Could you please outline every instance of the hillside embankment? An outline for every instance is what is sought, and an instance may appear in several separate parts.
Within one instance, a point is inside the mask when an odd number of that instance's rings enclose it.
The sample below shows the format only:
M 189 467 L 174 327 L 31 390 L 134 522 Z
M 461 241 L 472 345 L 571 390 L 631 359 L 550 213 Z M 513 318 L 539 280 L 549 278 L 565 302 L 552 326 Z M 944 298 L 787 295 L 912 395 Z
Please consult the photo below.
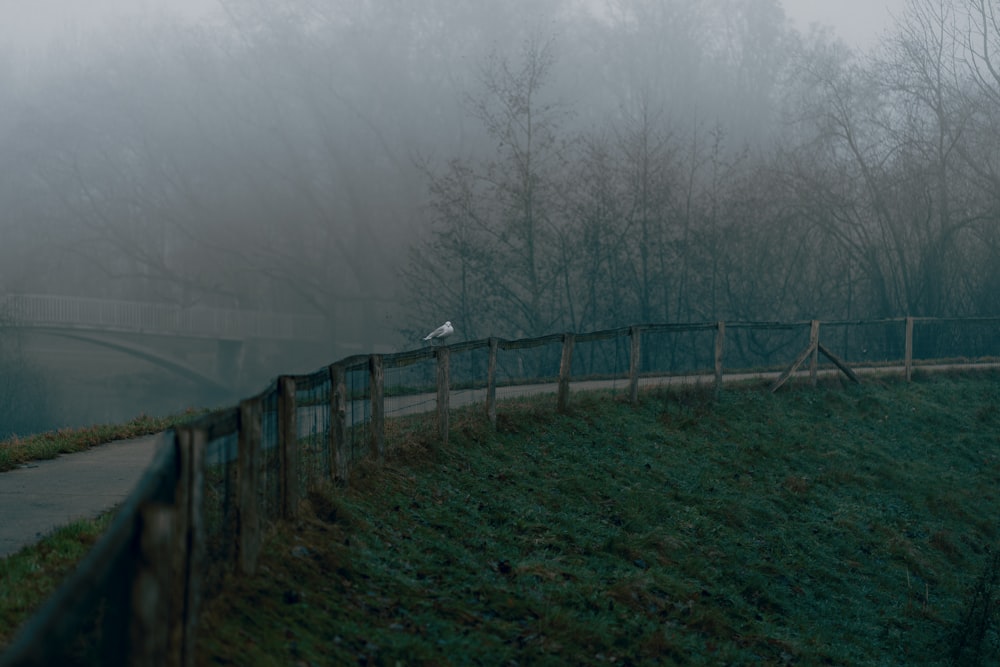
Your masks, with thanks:
M 383 469 L 368 469 L 349 490 L 311 493 L 306 519 L 280 527 L 267 542 L 259 576 L 238 581 L 204 610 L 199 652 L 202 664 L 520 664 L 952 664 L 986 664 L 997 657 L 996 578 L 1000 526 L 1000 374 L 924 375 L 911 384 L 872 380 L 859 387 L 831 380 L 817 388 L 791 386 L 774 395 L 755 387 L 728 389 L 718 396 L 703 390 L 650 390 L 636 409 L 606 393 L 575 394 L 570 415 L 557 415 L 550 395 L 503 404 L 495 432 L 476 410 L 455 415 L 448 448 L 434 448 L 435 425 L 426 415 L 392 421 L 390 436 L 403 444 Z

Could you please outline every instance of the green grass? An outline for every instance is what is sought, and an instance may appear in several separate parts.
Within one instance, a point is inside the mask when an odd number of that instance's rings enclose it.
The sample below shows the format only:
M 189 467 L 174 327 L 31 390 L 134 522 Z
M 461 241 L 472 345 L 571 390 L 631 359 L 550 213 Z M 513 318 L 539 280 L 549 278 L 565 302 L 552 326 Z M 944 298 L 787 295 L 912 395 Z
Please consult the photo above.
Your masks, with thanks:
M 502 407 L 498 434 L 467 410 L 454 416 L 450 447 L 435 450 L 431 419 L 423 417 L 389 421 L 389 441 L 404 444 L 384 471 L 370 471 L 347 493 L 312 494 L 310 519 L 280 529 L 268 545 L 260 577 L 239 583 L 206 610 L 200 662 L 350 664 L 567 664 L 701 663 L 706 664 L 945 664 L 964 636 L 996 640 L 1000 376 L 986 374 L 959 378 L 935 376 L 910 385 L 797 387 L 774 396 L 749 388 L 727 392 L 717 401 L 702 393 L 649 393 L 637 411 L 604 395 L 575 396 L 573 415 L 554 416 L 550 397 Z M 0 564 L 0 646 L 62 580 L 104 528 L 105 519 L 74 524 Z M 969 665 L 977 646 L 964 642 Z
M 57 588 L 101 535 L 114 515 L 112 510 L 95 519 L 77 521 L 55 531 L 38 542 L 6 557 L 0 557 L 0 647 L 7 645 L 18 628 Z M 140 416 L 124 424 L 95 426 L 75 429 L 67 429 L 20 438 L 13 438 L 0 442 L 0 472 L 7 471 L 27 462 L 53 458 L 58 455 L 82 451 L 105 443 L 159 432 L 200 415 L 204 411 L 190 410 L 181 414 L 165 417 Z
M 204 608 L 198 651 L 199 664 L 423 665 L 782 664 L 892 665 L 948 664 L 976 614 L 987 644 L 997 638 L 991 550 L 1000 543 L 1000 374 L 930 376 L 908 385 L 868 381 L 862 386 L 788 387 L 775 395 L 753 388 L 728 390 L 717 399 L 702 392 L 647 392 L 637 410 L 607 394 L 576 395 L 571 415 L 555 415 L 552 396 L 502 406 L 496 433 L 473 411 L 454 413 L 448 448 L 434 447 L 434 424 L 428 416 L 391 421 L 387 441 L 401 445 L 384 469 L 357 475 L 350 490 L 311 494 L 306 519 L 278 527 L 266 544 L 258 577 L 232 580 L 226 594 Z
M 198 416 L 205 411 L 192 409 L 183 413 L 164 417 L 139 416 L 123 424 L 102 424 L 79 428 L 70 428 L 23 437 L 15 437 L 0 441 L 0 472 L 10 470 L 27 462 L 53 458 L 59 455 L 83 451 L 95 446 L 119 440 L 128 439 L 160 432 Z
M 95 519 L 77 521 L 55 531 L 35 544 L 5 558 L 0 558 L 0 647 L 8 645 L 18 628 L 34 613 L 72 571 L 105 530 L 113 517 L 114 512 L 108 512 Z

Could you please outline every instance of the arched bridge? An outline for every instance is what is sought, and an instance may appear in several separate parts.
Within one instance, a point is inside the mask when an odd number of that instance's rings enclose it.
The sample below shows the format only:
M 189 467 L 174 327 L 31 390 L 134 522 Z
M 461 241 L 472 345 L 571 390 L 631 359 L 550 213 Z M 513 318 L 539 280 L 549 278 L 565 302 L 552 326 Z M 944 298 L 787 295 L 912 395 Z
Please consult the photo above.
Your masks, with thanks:
M 243 370 L 243 361 L 248 344 L 319 343 L 328 339 L 328 328 L 324 318 L 198 306 L 189 307 L 118 300 L 48 295 L 17 294 L 0 297 L 0 325 L 11 325 L 22 331 L 36 331 L 112 349 L 124 354 L 150 362 L 181 376 L 218 387 L 231 388 L 237 384 Z M 177 345 L 168 345 L 164 341 L 179 339 L 200 343 L 200 357 Z M 209 349 L 214 363 L 205 363 L 205 349 Z

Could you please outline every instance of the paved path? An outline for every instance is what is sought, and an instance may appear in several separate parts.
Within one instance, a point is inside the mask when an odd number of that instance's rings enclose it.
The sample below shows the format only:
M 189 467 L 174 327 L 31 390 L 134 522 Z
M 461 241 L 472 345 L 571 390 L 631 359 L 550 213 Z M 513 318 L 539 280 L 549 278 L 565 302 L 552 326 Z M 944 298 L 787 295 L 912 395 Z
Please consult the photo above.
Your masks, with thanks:
M 0 473 L 0 558 L 11 554 L 56 529 L 78 519 L 94 517 L 122 502 L 137 483 L 152 460 L 160 434 L 130 440 L 113 442 L 79 453 L 60 456 L 52 460 L 35 462 L 12 471 Z M 386 416 L 392 416 L 435 410 L 436 394 L 412 396 L 386 397 Z M 712 384 L 714 375 L 668 376 L 639 379 L 641 388 L 666 384 L 687 385 L 697 383 Z M 497 388 L 497 399 L 556 391 L 558 385 L 551 383 Z M 624 390 L 628 387 L 627 379 L 572 382 L 572 391 L 614 388 Z M 453 391 L 450 404 L 454 407 L 485 400 L 485 390 Z M 954 370 L 958 368 L 998 368 L 996 362 L 979 364 L 919 366 L 920 371 Z M 773 380 L 777 373 L 726 374 L 726 382 L 755 379 Z M 859 374 L 899 375 L 903 370 L 899 368 L 857 368 Z M 299 417 L 302 425 L 315 416 L 316 408 L 303 407 Z M 357 402 L 358 415 L 365 415 L 362 402 Z M 839 372 L 825 369 L 819 372 L 824 375 Z M 804 377 L 806 372 L 801 370 L 796 376 Z
M 151 462 L 159 436 L 145 437 L 110 443 L 79 453 L 63 455 L 51 460 L 33 462 L 14 470 L 0 473 L 0 558 L 10 555 L 56 529 L 76 520 L 95 517 L 124 500 Z

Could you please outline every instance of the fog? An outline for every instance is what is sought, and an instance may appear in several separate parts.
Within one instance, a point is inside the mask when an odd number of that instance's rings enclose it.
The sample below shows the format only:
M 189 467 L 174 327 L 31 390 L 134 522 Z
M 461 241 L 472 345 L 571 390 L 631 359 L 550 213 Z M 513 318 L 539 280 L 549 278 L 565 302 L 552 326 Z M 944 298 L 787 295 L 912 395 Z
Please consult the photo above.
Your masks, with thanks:
M 425 332 L 450 318 L 459 340 L 495 335 L 509 337 L 660 321 L 754 320 L 996 314 L 1000 243 L 996 228 L 1000 83 L 991 73 L 999 25 L 987 0 L 898 0 L 888 3 L 751 0 L 509 0 L 483 3 L 285 0 L 38 2 L 27 5 L 1 0 L 0 51 L 0 294 L 43 294 L 319 318 L 330 332 L 323 343 L 256 349 L 235 393 L 281 372 L 304 371 L 349 353 L 415 348 Z M 118 417 L 120 412 L 169 410 L 207 398 L 157 365 L 103 356 L 104 375 L 121 379 L 141 401 L 124 402 L 112 389 L 83 405 L 75 398 L 96 382 L 94 368 L 51 361 L 62 348 L 25 328 L 8 312 L 1 320 L 0 364 L 48 397 L 33 426 L 12 426 L 28 409 L 0 395 L 0 432 Z M 137 335 L 129 344 L 173 350 L 177 342 Z
M 3 42 L 35 52 L 64 37 L 67 32 L 91 32 L 96 28 L 124 18 L 158 13 L 181 17 L 194 24 L 217 19 L 221 8 L 218 0 L 94 0 L 88 3 L 69 0 L 37 0 L 28 4 L 17 0 L 0 0 L 0 12 L 5 20 L 0 28 Z M 879 37 L 892 25 L 894 17 L 901 16 L 905 0 L 842 0 L 838 2 L 823 0 L 786 0 L 781 3 L 787 18 L 798 31 L 807 32 L 813 25 L 833 31 L 839 38 L 852 47 L 866 49 L 874 46 Z M 593 13 L 601 14 L 608 3 L 600 0 L 590 2 Z
M 29 3 L 18 0 L 0 0 L 0 13 L 4 18 L 0 31 L 3 41 L 17 50 L 35 54 L 72 35 L 87 34 L 92 35 L 111 24 L 139 16 L 148 16 L 152 14 L 181 18 L 189 22 L 202 22 L 218 11 L 218 4 L 213 0 L 178 0 L 167 2 L 160 0 L 93 0 L 86 2 L 75 0 L 35 0 Z
M 906 0 L 841 0 L 837 2 L 831 2 L 827 0 L 787 0 L 783 3 L 787 15 L 797 30 L 807 32 L 814 26 L 820 29 L 828 29 L 852 48 L 866 50 L 875 47 L 880 39 L 891 30 L 897 16 L 902 15 Z

